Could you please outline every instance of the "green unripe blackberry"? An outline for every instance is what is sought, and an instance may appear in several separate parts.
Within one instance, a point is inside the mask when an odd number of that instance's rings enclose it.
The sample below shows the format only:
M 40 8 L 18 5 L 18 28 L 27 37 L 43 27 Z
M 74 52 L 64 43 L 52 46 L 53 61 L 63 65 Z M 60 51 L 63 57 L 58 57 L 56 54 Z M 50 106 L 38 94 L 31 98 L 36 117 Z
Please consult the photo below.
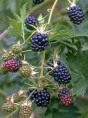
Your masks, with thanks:
M 20 118 L 29 118 L 32 112 L 32 107 L 29 105 L 23 105 L 20 110 L 19 117 Z
M 32 69 L 31 69 L 30 65 L 23 65 L 19 70 L 20 74 L 25 77 L 29 77 L 32 73 Z
M 14 55 L 10 50 L 9 52 L 7 51 L 6 50 L 2 56 L 2 60 L 5 62 L 13 58 L 14 56 Z
M 0 74 L 7 74 L 8 71 L 2 66 L 4 65 L 1 65 L 0 68 Z
M 2 106 L 2 110 L 5 112 L 9 112 L 8 113 L 12 112 L 16 109 L 16 105 L 13 103 L 6 103 Z
M 22 45 L 18 43 L 19 44 L 14 44 L 11 49 L 13 53 L 18 54 L 22 52 L 23 45 L 22 47 Z

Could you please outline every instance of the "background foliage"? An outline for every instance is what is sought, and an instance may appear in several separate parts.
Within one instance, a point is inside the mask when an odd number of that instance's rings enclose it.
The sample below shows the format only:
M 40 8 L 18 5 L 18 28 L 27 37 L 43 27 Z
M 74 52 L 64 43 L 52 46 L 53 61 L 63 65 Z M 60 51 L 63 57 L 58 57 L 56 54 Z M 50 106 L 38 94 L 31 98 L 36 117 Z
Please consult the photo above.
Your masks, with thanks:
M 88 91 L 87 92 L 88 82 L 88 72 L 87 74 L 88 68 L 87 64 L 88 62 L 88 20 L 87 22 L 88 16 L 88 1 L 86 0 L 81 0 L 77 2 L 84 11 L 85 13 L 85 19 L 83 23 L 81 25 L 77 26 L 70 22 L 68 17 L 67 14 L 66 8 L 67 2 L 66 0 L 60 0 L 55 10 L 55 11 L 50 27 L 54 33 L 54 34 L 49 37 L 51 43 L 52 49 L 52 50 L 56 48 L 57 48 L 58 54 L 60 54 L 62 63 L 64 63 L 70 70 L 72 75 L 72 79 L 71 84 L 67 85 L 71 88 L 73 87 L 74 91 L 73 96 L 74 94 L 74 100 L 76 95 L 77 97 L 74 103 L 74 104 L 69 107 L 65 107 L 57 102 L 59 101 L 57 100 L 51 100 L 51 104 L 50 105 L 45 113 L 46 114 L 41 115 L 41 118 L 87 118 L 88 116 L 88 95 L 87 97 Z M 11 32 L 5 33 L 7 34 L 2 37 L 0 37 L 0 56 L 1 57 L 2 49 L 4 48 L 8 48 L 19 40 L 22 40 L 22 28 L 22 24 L 26 17 L 30 14 L 34 15 L 38 18 L 41 13 L 44 17 L 47 13 L 47 9 L 51 7 L 54 1 L 55 0 L 49 1 L 51 0 L 45 0 L 45 3 L 35 6 L 32 5 L 32 0 L 4 0 L 0 0 L 0 33 L 1 31 L 0 36 L 9 26 L 9 22 L 14 28 Z M 27 78 L 22 78 L 18 73 L 14 74 L 14 75 L 10 73 L 8 75 L 2 76 L 0 74 L 0 105 L 5 102 L 5 97 L 10 94 L 17 91 L 21 88 L 25 88 L 24 81 L 27 82 Z M 41 64 L 41 54 L 33 52 L 32 52 L 25 54 L 27 55 L 27 59 L 29 63 L 35 66 L 37 66 Z M 53 56 L 50 46 L 46 51 L 46 61 Z M 0 109 L 0 118 L 4 118 L 5 113 L 4 115 Z M 26 8 L 27 8 L 25 12 L 25 6 L 20 10 L 25 3 L 27 3 Z M 20 20 L 16 14 L 20 15 L 20 11 L 21 13 L 21 22 Z M 24 48 L 26 49 L 30 47 L 27 44 Z M 3 63 L 2 62 L 1 58 L 0 59 L 0 63 Z M 20 21 L 20 23 L 18 22 L 16 21 Z M 28 36 L 27 34 L 26 32 L 26 36 Z M 13 36 L 12 34 L 13 31 Z

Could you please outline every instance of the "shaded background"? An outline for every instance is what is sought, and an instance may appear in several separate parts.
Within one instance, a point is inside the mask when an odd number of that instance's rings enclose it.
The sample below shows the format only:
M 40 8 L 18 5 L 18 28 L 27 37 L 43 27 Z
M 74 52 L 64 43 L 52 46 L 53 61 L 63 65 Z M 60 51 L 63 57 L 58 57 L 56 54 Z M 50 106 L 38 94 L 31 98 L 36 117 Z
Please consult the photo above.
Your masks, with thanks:
M 2 38 L 0 41 L 0 56 L 1 57 L 1 53 L 3 48 L 8 48 L 13 44 L 17 42 L 18 41 L 14 40 L 18 38 L 16 36 L 12 36 L 11 34 L 7 32 L 6 35 L 3 35 L 3 33 L 9 26 L 9 22 L 8 17 L 14 18 L 14 15 L 12 14 L 16 13 L 18 14 L 20 13 L 20 9 L 27 1 L 27 13 L 31 13 L 33 15 L 37 17 L 41 14 L 44 16 L 47 12 L 47 9 L 51 8 L 52 5 L 54 0 L 45 0 L 45 3 L 36 6 L 32 5 L 32 0 L 0 0 L 0 36 L 2 36 Z M 45 118 L 45 117 L 48 118 L 88 118 L 88 95 L 87 97 L 88 92 L 87 90 L 85 96 L 79 95 L 76 100 L 74 104 L 68 108 L 63 106 L 64 105 L 58 104 L 57 105 L 58 100 L 52 100 L 51 104 L 49 107 L 48 111 L 42 116 L 40 117 Z M 20 88 L 25 88 L 24 82 L 25 78 L 20 77 L 18 73 L 14 74 L 10 73 L 2 77 L 0 74 L 0 107 L 5 101 L 6 96 L 11 95 L 12 93 L 20 90 Z M 61 22 L 60 20 L 64 18 L 64 19 L 68 19 L 66 8 L 65 0 L 61 0 L 58 4 L 56 8 L 55 9 L 54 18 L 53 16 L 52 22 L 53 24 L 60 21 Z M 40 64 L 40 59 L 39 55 L 34 53 L 27 54 L 28 56 L 28 60 L 32 65 L 37 66 Z M 84 11 L 85 13 L 86 11 L 86 17 L 85 21 L 87 21 L 88 17 L 88 12 L 87 14 L 88 6 L 88 0 L 81 0 L 78 3 Z M 1 109 L 0 112 L 0 118 L 4 118 L 4 114 Z M 47 53 L 47 55 L 46 59 L 48 59 L 50 55 L 50 54 Z M 81 27 L 83 28 L 79 30 L 85 30 L 85 28 Z M 1 58 L 0 59 L 0 63 L 2 63 L 2 62 Z M 14 118 L 16 118 L 16 116 L 11 117 Z M 86 27 L 88 27 L 88 23 L 87 25 Z M 62 22 L 64 22 L 63 19 Z M 85 26 L 85 24 L 83 25 Z M 26 46 L 25 48 L 27 48 Z M 34 61 L 35 60 L 37 61 Z

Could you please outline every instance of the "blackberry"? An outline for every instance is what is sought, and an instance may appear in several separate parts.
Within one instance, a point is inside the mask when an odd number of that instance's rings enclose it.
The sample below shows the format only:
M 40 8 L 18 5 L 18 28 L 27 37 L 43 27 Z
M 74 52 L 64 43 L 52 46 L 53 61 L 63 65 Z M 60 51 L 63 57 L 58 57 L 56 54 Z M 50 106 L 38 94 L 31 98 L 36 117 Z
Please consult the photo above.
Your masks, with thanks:
M 13 58 L 14 56 L 14 55 L 11 51 L 7 51 L 3 53 L 5 54 L 2 55 L 2 59 L 4 62 Z
M 32 107 L 29 105 L 25 105 L 21 106 L 21 107 L 19 115 L 19 118 L 29 118 L 32 112 Z
M 48 73 L 55 78 L 54 79 L 60 83 L 61 84 L 65 84 L 70 83 L 71 77 L 71 76 L 67 68 L 62 64 L 61 65 L 59 61 L 57 61 L 57 64 L 59 64 L 55 67 L 52 66 L 52 68 L 47 68 L 49 69 L 47 70 L 52 72 Z M 50 70 L 50 69 L 51 69 L 52 70 Z
M 59 99 L 62 103 L 63 104 L 66 106 L 70 106 L 68 105 L 72 104 L 72 95 L 68 89 L 67 88 L 63 88 L 63 89 L 59 91 L 58 97 Z
M 11 49 L 13 53 L 18 54 L 22 52 L 22 50 L 23 46 L 20 44 L 14 44 L 11 48 Z
M 38 4 L 42 3 L 43 2 L 45 1 L 43 0 L 33 0 L 33 3 Z
M 2 66 L 4 65 L 1 65 L 0 68 L 0 74 L 4 74 L 2 75 L 7 74 L 8 71 Z
M 31 97 L 36 102 L 37 106 L 47 106 L 49 104 L 49 101 L 50 101 L 50 95 L 49 92 L 47 91 L 47 89 L 44 88 L 44 89 L 39 92 L 37 90 L 35 90 L 34 93 L 33 90 L 30 90 L 28 91 L 28 95 L 30 95 L 31 94 Z M 32 92 L 33 92 L 33 93 Z M 32 94 L 31 93 L 32 93 Z
M 38 20 L 33 16 L 28 16 L 30 17 L 27 17 L 25 21 L 25 26 L 26 24 L 27 29 L 33 30 L 34 28 L 30 25 L 34 25 L 35 26 L 39 24 Z
M 23 65 L 19 70 L 19 71 L 22 76 L 29 77 L 31 75 L 32 71 L 32 68 L 31 70 L 30 65 Z
M 79 6 L 72 6 L 74 7 L 70 7 L 68 11 L 68 14 L 71 21 L 75 24 L 79 25 L 81 22 L 82 24 L 82 22 L 84 19 L 84 14 L 82 10 Z
M 5 67 L 5 69 L 11 72 L 17 72 L 22 65 L 22 62 L 20 60 L 16 59 L 11 59 L 3 63 L 3 67 Z
M 48 41 L 48 37 L 47 34 L 36 33 L 38 34 L 35 35 L 30 39 L 31 43 L 32 50 L 36 52 L 40 51 L 40 52 L 45 50 L 45 49 L 49 43 Z
M 6 103 L 2 106 L 2 110 L 5 112 L 13 112 L 16 108 L 17 106 L 13 103 Z

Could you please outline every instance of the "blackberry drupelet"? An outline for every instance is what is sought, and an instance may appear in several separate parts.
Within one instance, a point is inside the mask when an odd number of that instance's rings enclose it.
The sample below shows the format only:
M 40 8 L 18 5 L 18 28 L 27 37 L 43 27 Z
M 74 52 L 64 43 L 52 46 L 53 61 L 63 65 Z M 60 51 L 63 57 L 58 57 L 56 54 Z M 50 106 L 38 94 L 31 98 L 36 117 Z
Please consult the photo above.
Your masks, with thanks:
M 40 91 L 39 93 L 37 90 L 36 90 L 33 92 L 33 90 L 30 90 L 28 91 L 28 95 L 30 95 L 32 93 L 31 97 L 36 102 L 37 106 L 47 106 L 49 104 L 49 101 L 50 101 L 50 95 L 49 92 L 47 91 L 47 89 L 44 88 L 43 90 Z M 33 93 L 32 92 L 33 92 Z
M 33 0 L 33 3 L 38 4 L 42 3 L 43 2 L 45 1 L 43 0 Z
M 71 76 L 67 68 L 62 64 L 59 63 L 61 62 L 57 61 L 57 66 L 55 67 L 51 66 L 51 68 L 48 68 L 48 71 L 51 71 L 49 74 L 54 77 L 55 80 L 57 81 L 61 84 L 65 84 L 70 83 L 71 77 Z
M 30 25 L 34 25 L 35 26 L 39 24 L 38 20 L 33 16 L 28 16 L 30 17 L 27 17 L 25 21 L 25 26 L 26 24 L 27 29 L 33 30 L 34 28 Z
M 66 88 L 61 89 L 63 90 L 59 90 L 58 99 L 59 97 L 59 99 L 62 103 L 63 104 L 66 106 L 70 106 L 68 105 L 72 104 L 72 95 L 68 89 Z
M 79 6 L 72 6 L 74 7 L 70 7 L 68 11 L 68 14 L 71 21 L 75 24 L 79 25 L 81 22 L 82 24 L 82 22 L 84 19 L 84 14 L 82 10 Z
M 5 67 L 5 69 L 11 72 L 17 72 L 22 65 L 22 62 L 20 60 L 16 59 L 11 59 L 3 63 L 3 67 Z
M 40 51 L 40 52 L 45 50 L 49 43 L 48 41 L 48 37 L 47 34 L 44 34 L 38 33 L 32 37 L 31 38 L 30 40 L 31 44 L 32 50 L 36 52 Z

